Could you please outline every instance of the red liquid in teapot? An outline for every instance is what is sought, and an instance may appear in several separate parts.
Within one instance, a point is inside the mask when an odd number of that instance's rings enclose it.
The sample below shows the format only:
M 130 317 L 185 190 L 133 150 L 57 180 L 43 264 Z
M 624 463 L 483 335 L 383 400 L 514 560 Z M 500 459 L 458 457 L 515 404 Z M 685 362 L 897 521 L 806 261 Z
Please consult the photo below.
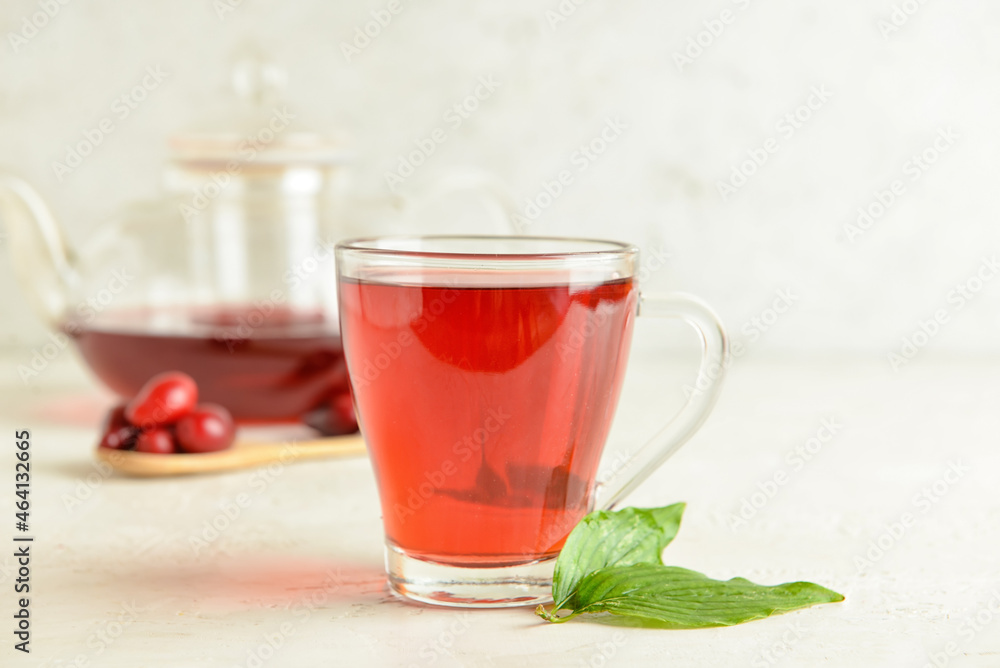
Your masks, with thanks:
M 149 378 L 162 371 L 179 370 L 191 375 L 199 386 L 199 401 L 217 403 L 226 407 L 240 421 L 292 421 L 349 389 L 338 326 L 319 313 L 278 307 L 267 310 L 240 307 L 173 310 L 124 310 L 103 313 L 91 323 L 70 320 L 62 327 L 73 339 L 90 368 L 107 386 L 124 397 L 132 397 Z
M 555 555 L 574 526 L 590 509 L 594 478 L 615 409 L 627 357 L 637 298 L 631 279 L 586 285 L 567 284 L 530 287 L 440 287 L 341 280 L 339 293 L 343 332 L 358 410 L 379 484 L 383 518 L 388 540 L 414 556 L 448 564 L 522 563 Z

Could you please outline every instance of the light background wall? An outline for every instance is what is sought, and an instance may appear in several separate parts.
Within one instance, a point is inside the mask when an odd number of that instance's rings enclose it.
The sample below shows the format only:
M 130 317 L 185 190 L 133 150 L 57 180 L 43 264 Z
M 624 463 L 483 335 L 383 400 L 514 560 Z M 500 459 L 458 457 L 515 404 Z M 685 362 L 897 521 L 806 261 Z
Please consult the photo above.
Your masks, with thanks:
M 649 276 L 650 288 L 695 292 L 714 305 L 738 339 L 751 344 L 754 354 L 854 354 L 884 358 L 939 308 L 950 317 L 922 354 L 1000 354 L 1000 279 L 988 283 L 960 310 L 948 295 L 1000 249 L 997 197 L 1000 81 L 1000 4 L 989 0 L 842 0 L 665 1 L 429 0 L 407 3 L 366 47 L 347 61 L 342 48 L 388 1 L 334 2 L 223 1 L 4 0 L 0 14 L 0 165 L 28 178 L 47 197 L 75 243 L 84 240 L 125 201 L 156 194 L 168 135 L 222 109 L 234 52 L 256 43 L 289 72 L 284 96 L 302 124 L 321 131 L 346 130 L 353 136 L 357 193 L 387 194 L 384 174 L 435 127 L 444 127 L 443 114 L 473 90 L 479 77 L 492 77 L 501 85 L 435 152 L 402 191 L 461 165 L 488 170 L 507 183 L 523 209 L 561 169 L 571 169 L 574 181 L 532 225 L 529 232 L 621 238 L 672 254 L 668 267 Z M 52 166 L 143 77 L 146 68 L 159 66 L 169 76 L 61 183 Z M 16 289 L 7 253 L 0 255 L 0 338 L 6 346 L 37 346 L 45 333 Z M 570 162 L 579 145 L 597 136 L 608 119 L 620 119 L 628 128 L 583 172 Z M 906 190 L 862 235 L 848 235 L 844 228 L 898 178 Z M 717 185 L 771 137 L 773 154 L 725 201 Z M 780 289 L 799 298 L 792 309 L 755 341 L 744 327 L 767 308 Z M 907 161 L 930 147 L 942 130 L 958 138 L 916 181 L 904 172 Z M 791 136 L 776 125 L 820 88 L 830 95 Z M 17 50 L 11 38 L 47 4 L 59 11 Z M 700 39 L 705 46 L 683 67 L 676 59 Z

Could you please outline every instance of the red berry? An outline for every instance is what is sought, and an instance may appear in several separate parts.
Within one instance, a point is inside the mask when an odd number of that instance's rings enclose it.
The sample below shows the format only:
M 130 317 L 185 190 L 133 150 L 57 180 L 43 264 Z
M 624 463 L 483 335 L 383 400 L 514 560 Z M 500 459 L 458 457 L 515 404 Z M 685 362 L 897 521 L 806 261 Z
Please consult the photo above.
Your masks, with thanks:
M 123 450 L 132 448 L 140 431 L 128 423 L 124 416 L 125 404 L 117 404 L 108 414 L 101 432 L 102 436 L 99 446 L 105 448 Z
M 352 433 L 358 430 L 358 423 L 354 408 L 352 394 L 348 391 L 347 393 L 336 395 L 330 401 L 330 409 L 331 415 L 330 422 L 339 426 L 343 433 Z
M 333 436 L 353 433 L 358 430 L 358 423 L 354 411 L 351 392 L 334 395 L 324 406 L 317 408 L 302 416 L 303 422 L 326 436 Z
M 134 446 L 138 431 L 132 427 L 124 427 L 104 433 L 98 447 L 120 450 L 125 450 L 130 449 Z
M 130 425 L 124 415 L 126 403 L 117 403 L 108 413 L 103 424 L 102 433 L 107 433 L 117 428 Z
M 176 452 L 174 438 L 168 430 L 159 428 L 154 428 L 140 433 L 136 441 L 135 451 L 156 454 L 170 454 Z
M 177 371 L 158 374 L 149 380 L 132 400 L 127 403 L 124 413 L 126 419 L 133 424 L 144 429 L 172 424 L 192 411 L 197 403 L 198 391 L 194 380 L 186 374 Z
M 212 452 L 227 449 L 232 443 L 235 436 L 235 427 L 230 413 L 224 407 L 213 404 L 204 404 L 198 406 L 190 413 L 179 420 L 175 428 L 178 444 L 181 450 L 190 453 L 201 453 Z

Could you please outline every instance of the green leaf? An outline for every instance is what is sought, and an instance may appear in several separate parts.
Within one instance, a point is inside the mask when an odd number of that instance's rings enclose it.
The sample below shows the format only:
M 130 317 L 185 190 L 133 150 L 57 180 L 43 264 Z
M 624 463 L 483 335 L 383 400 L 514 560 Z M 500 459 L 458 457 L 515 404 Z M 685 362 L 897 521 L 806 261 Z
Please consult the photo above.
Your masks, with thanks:
M 551 622 L 563 622 L 582 614 L 593 613 L 604 615 L 604 620 L 636 626 L 679 629 L 728 626 L 814 605 L 842 601 L 844 596 L 813 583 L 795 582 L 772 586 L 757 585 L 741 577 L 719 582 L 695 571 L 662 565 L 661 553 L 677 534 L 685 505 L 680 503 L 662 508 L 650 509 L 628 508 L 618 512 L 600 511 L 586 516 L 569 536 L 556 564 L 553 582 L 553 597 L 556 604 L 549 613 L 540 605 L 536 613 Z M 560 609 L 572 610 L 571 614 L 558 616 Z
M 677 534 L 685 507 L 683 502 L 664 507 L 651 509 L 629 508 L 619 511 L 599 511 L 588 514 L 571 532 L 556 562 L 553 580 L 553 597 L 557 609 L 568 606 L 574 607 L 572 598 L 577 587 L 585 577 L 596 571 L 610 567 L 643 564 L 662 564 L 661 553 Z
M 757 585 L 743 578 L 720 581 L 688 569 L 649 564 L 605 568 L 590 574 L 581 581 L 573 597 L 575 604 L 572 615 L 559 617 L 540 611 L 539 614 L 550 621 L 565 621 L 582 613 L 606 613 L 626 617 L 629 625 L 676 629 L 700 628 L 733 625 L 819 604 L 842 601 L 844 596 L 813 583 L 796 582 L 770 586 Z

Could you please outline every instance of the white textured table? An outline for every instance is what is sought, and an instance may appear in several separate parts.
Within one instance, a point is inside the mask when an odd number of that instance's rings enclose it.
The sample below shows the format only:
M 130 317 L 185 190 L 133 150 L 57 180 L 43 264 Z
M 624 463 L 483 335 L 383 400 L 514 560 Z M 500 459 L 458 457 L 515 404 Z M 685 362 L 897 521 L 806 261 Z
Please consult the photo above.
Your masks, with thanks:
M 743 358 L 735 365 L 715 414 L 697 438 L 629 500 L 636 506 L 689 501 L 683 528 L 664 559 L 723 578 L 740 575 L 766 583 L 808 578 L 844 592 L 846 601 L 732 628 L 677 632 L 620 628 L 590 623 L 544 624 L 527 609 L 465 612 L 408 605 L 387 595 L 382 574 L 379 510 L 370 468 L 364 459 L 288 465 L 284 469 L 166 480 L 134 480 L 107 476 L 92 465 L 91 450 L 102 399 L 91 385 L 57 383 L 4 389 L 0 463 L 0 542 L 13 545 L 14 429 L 32 430 L 31 656 L 14 651 L 11 630 L 4 630 L 0 666 L 605 666 L 854 666 L 1000 666 L 1000 363 L 919 361 L 895 374 L 882 359 L 768 363 Z M 613 439 L 626 439 L 655 423 L 660 412 L 641 398 L 658 391 L 651 365 L 637 364 Z M 0 614 L 10 628 L 15 607 L 13 549 L 0 549 Z M 217 535 L 205 529 L 213 522 L 229 526 Z M 233 503 L 243 493 L 250 503 L 241 509 Z M 733 526 L 741 508 L 747 522 Z

